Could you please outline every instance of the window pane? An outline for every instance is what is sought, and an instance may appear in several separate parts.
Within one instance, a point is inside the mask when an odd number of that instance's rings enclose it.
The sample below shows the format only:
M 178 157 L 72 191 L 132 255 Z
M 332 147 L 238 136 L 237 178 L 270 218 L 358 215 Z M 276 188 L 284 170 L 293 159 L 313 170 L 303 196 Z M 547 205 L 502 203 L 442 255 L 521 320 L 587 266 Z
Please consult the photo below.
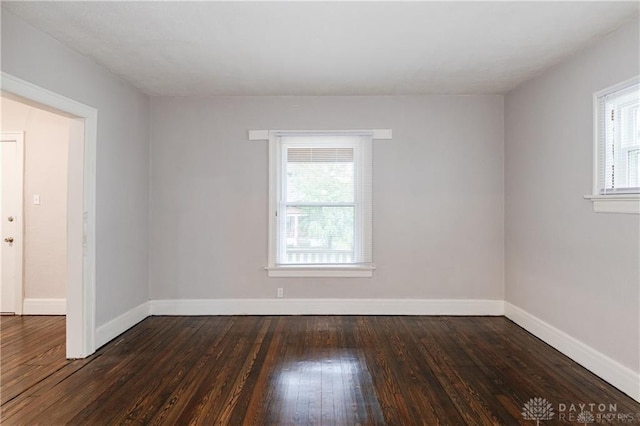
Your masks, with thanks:
M 640 187 L 640 107 L 634 109 L 633 116 L 634 120 L 633 130 L 632 134 L 635 141 L 628 153 L 628 179 L 630 187 Z
M 640 149 L 637 149 L 628 151 L 628 171 L 629 179 L 628 177 L 630 187 L 640 187 L 640 178 L 639 174 L 640 168 Z
M 323 203 L 354 202 L 354 171 L 353 148 L 288 148 L 288 155 L 286 179 L 287 202 L 316 202 Z
M 313 263 L 317 264 L 340 263 L 352 263 L 354 247 L 354 229 L 355 207 L 330 207 L 288 206 L 287 211 L 286 230 L 287 240 L 286 250 L 287 254 L 286 263 L 301 264 Z
M 603 166 L 604 177 L 600 180 L 605 184 L 602 188 L 604 193 L 620 191 L 635 191 L 638 186 L 638 158 L 637 153 L 640 148 L 639 118 L 640 110 L 640 92 L 637 84 L 624 89 L 619 90 L 604 96 L 604 106 L 601 123 L 605 129 L 604 144 L 601 150 L 601 161 L 604 161 Z
M 283 132 L 270 140 L 270 153 L 277 154 L 270 162 L 270 176 L 277 176 L 277 181 L 269 183 L 278 189 L 270 205 L 277 209 L 272 217 L 270 239 L 269 264 L 275 268 L 279 265 L 309 265 L 314 272 L 316 266 L 327 271 L 337 271 L 321 267 L 331 265 L 372 266 L 372 185 L 371 136 L 366 134 L 342 134 L 338 132 L 292 132 Z M 294 268 L 289 271 L 304 271 L 308 268 Z

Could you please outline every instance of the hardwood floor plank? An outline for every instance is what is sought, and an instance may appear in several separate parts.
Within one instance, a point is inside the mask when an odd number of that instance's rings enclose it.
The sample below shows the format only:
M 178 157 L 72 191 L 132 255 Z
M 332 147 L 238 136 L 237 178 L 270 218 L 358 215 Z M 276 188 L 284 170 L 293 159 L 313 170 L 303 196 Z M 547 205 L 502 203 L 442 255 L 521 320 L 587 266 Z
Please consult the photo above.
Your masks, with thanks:
M 343 335 L 341 342 L 344 342 L 341 347 L 346 348 L 342 358 L 346 364 L 345 369 L 348 373 L 343 379 L 351 397 L 351 409 L 354 421 L 347 424 L 364 424 L 379 425 L 384 424 L 384 416 L 377 397 L 372 379 L 366 359 L 366 355 L 367 349 L 359 346 L 356 340 L 356 334 L 359 321 L 357 317 L 341 317 L 344 325 L 342 329 Z
M 114 341 L 113 345 L 103 348 L 94 355 L 95 359 L 88 363 L 64 380 L 54 385 L 49 392 L 38 396 L 39 403 L 28 414 L 25 419 L 25 423 L 34 423 L 51 422 L 55 424 L 66 424 L 79 412 L 95 405 L 95 401 L 102 399 L 109 403 L 112 390 L 120 388 L 113 383 L 124 384 L 131 375 L 127 371 L 136 371 L 140 366 L 130 367 L 140 358 L 148 357 L 150 353 L 156 351 L 160 342 L 154 338 L 161 330 L 152 326 L 149 321 L 144 321 L 131 333 L 127 333 Z M 180 329 L 179 324 L 174 321 L 168 325 L 168 329 Z M 141 367 L 148 367 L 149 363 L 143 363 Z
M 206 322 L 196 317 L 195 319 L 180 318 L 177 334 L 166 332 L 158 334 L 154 340 L 154 346 L 150 347 L 148 351 L 141 352 L 131 357 L 128 363 L 120 368 L 112 369 L 106 376 L 106 381 L 115 378 L 101 395 L 83 408 L 70 422 L 77 424 L 90 424 L 108 416 L 129 419 L 133 412 L 147 408 L 145 404 L 152 397 L 153 393 L 167 386 L 167 382 L 181 376 L 181 365 L 194 348 L 198 348 L 198 341 L 195 337 L 200 329 Z M 190 359 L 186 364 L 190 368 L 193 364 Z M 158 355 L 153 357 L 154 351 Z
M 291 328 L 285 322 L 284 318 L 273 318 L 275 324 L 266 335 L 265 344 L 258 359 L 264 361 L 256 364 L 259 366 L 258 370 L 253 376 L 256 380 L 247 380 L 247 389 L 244 389 L 236 410 L 231 415 L 229 424 L 274 424 L 281 407 L 280 389 L 278 387 L 279 379 L 278 375 L 282 372 L 281 364 L 287 345 L 283 343 L 286 342 Z
M 64 343 L 64 317 L 11 317 L 1 316 L 0 321 L 0 339 L 2 343 L 0 350 L 0 405 L 3 405 L 56 371 L 66 363 Z M 18 331 L 24 328 L 27 323 L 27 332 L 21 335 Z
M 197 332 L 194 336 L 194 340 L 180 350 L 174 359 L 167 358 L 170 363 L 164 368 L 170 368 L 166 375 L 156 371 L 156 376 L 144 392 L 139 392 L 131 403 L 120 411 L 121 417 L 125 418 L 125 423 L 148 424 L 153 416 L 157 414 L 175 389 L 188 378 L 191 373 L 199 371 L 198 365 L 209 344 L 218 336 L 224 336 L 231 326 L 231 321 L 222 322 L 222 321 L 211 322 L 199 316 L 193 326 L 197 328 Z
M 260 327 L 257 338 L 253 343 L 241 369 L 241 374 L 237 377 L 230 393 L 223 404 L 223 408 L 217 416 L 211 411 L 205 420 L 205 425 L 209 418 L 216 424 L 228 424 L 229 420 L 239 401 L 242 395 L 242 391 L 246 388 L 249 379 L 252 375 L 256 376 L 254 367 L 259 358 L 268 330 L 270 329 L 272 320 L 267 318 Z
M 187 407 L 195 398 L 192 397 L 200 386 L 203 380 L 212 380 L 208 376 L 215 373 L 217 362 L 226 349 L 227 340 L 234 340 L 230 335 L 232 328 L 236 326 L 237 318 L 227 318 L 222 319 L 224 326 L 220 333 L 216 333 L 206 336 L 206 340 L 201 350 L 192 367 L 175 388 L 171 390 L 165 401 L 158 411 L 150 419 L 148 423 L 153 424 L 174 424 Z
M 358 324 L 358 343 L 366 348 L 365 354 L 366 364 L 372 375 L 372 379 L 383 415 L 386 423 L 391 424 L 401 424 L 405 422 L 412 424 L 416 422 L 414 408 L 403 396 L 402 387 L 405 383 L 396 379 L 402 374 L 398 371 L 399 367 L 394 356 L 390 356 L 388 349 L 380 338 L 378 331 L 375 327 L 376 317 L 370 318 L 360 317 Z
M 499 386 L 495 382 L 501 380 L 506 372 L 500 362 L 499 358 L 495 356 L 495 348 L 490 342 L 480 341 L 478 347 L 471 351 L 465 345 L 457 343 L 463 341 L 463 337 L 453 325 L 449 323 L 447 319 L 443 319 L 443 329 L 447 333 L 440 333 L 438 337 L 433 336 L 437 341 L 437 346 L 425 339 L 415 343 L 417 347 L 424 352 L 425 358 L 434 357 L 434 362 L 448 366 L 466 380 L 472 377 L 473 389 L 472 395 L 482 407 L 473 411 L 486 411 L 489 416 L 485 421 L 497 422 L 497 418 L 508 423 L 517 422 L 519 415 L 514 418 L 509 411 L 504 408 L 497 396 L 503 393 L 510 393 L 514 390 L 509 387 L 510 382 L 502 380 Z M 491 367 L 485 368 L 486 364 L 476 357 L 476 351 L 484 354 L 494 362 Z M 481 330 L 476 329 L 475 334 L 482 334 Z M 443 378 L 438 374 L 436 377 Z M 441 350 L 432 349 L 435 347 Z M 457 352 L 456 356 L 451 356 Z M 459 401 L 456 397 L 454 400 Z
M 208 374 L 201 383 L 178 420 L 179 424 L 190 424 L 203 425 L 212 424 L 218 415 L 226 408 L 225 403 L 229 400 L 234 399 L 233 394 L 239 390 L 234 386 L 243 381 L 244 368 L 251 366 L 251 362 L 247 362 L 247 358 L 252 358 L 250 352 L 254 345 L 252 339 L 258 337 L 261 326 L 261 321 L 257 321 L 255 317 L 241 317 L 237 321 L 232 332 L 235 338 L 229 341 L 230 345 L 221 349 L 225 352 L 212 367 Z
M 60 424 L 83 425 L 149 424 L 240 425 L 464 425 L 527 424 L 522 417 L 522 406 L 532 397 L 544 397 L 552 403 L 594 403 L 615 404 L 617 413 L 639 415 L 640 405 L 611 386 L 503 317 L 291 316 L 232 316 L 224 317 L 151 317 L 141 322 L 85 360 L 64 360 L 64 317 L 1 317 L 0 422 L 4 425 Z
M 437 395 L 444 390 L 431 369 L 424 368 L 422 355 L 417 352 L 415 346 L 410 344 L 410 337 L 413 332 L 406 329 L 405 321 L 396 322 L 392 316 L 376 319 L 381 338 L 387 338 L 380 342 L 382 346 L 389 349 L 389 357 L 397 362 L 395 369 L 401 372 L 408 380 L 404 381 L 402 388 L 404 398 L 412 408 L 421 407 L 419 411 L 415 409 L 413 416 L 416 422 L 424 421 L 428 424 L 438 424 L 439 419 L 447 418 L 450 424 L 462 424 L 462 419 L 454 404 L 441 403 Z

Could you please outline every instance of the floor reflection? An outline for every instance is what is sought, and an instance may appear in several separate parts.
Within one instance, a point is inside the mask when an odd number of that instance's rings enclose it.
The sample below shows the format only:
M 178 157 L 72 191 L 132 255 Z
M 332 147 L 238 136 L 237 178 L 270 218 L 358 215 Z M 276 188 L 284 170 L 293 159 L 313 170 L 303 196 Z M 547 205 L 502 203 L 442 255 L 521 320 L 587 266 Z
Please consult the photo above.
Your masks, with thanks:
M 382 419 L 381 410 L 372 385 L 372 380 L 363 358 L 355 351 L 344 350 L 338 354 L 334 353 L 329 357 L 306 357 L 300 360 L 283 362 L 275 375 L 277 397 L 274 399 L 277 403 L 270 407 L 270 421 L 279 424 L 372 424 L 377 423 L 376 419 Z

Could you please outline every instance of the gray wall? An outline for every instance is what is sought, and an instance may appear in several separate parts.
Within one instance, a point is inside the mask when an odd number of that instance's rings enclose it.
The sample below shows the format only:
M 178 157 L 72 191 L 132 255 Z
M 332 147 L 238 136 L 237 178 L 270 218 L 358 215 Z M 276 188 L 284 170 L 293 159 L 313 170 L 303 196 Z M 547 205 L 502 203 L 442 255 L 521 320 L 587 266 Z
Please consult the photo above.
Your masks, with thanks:
M 591 202 L 582 198 L 592 191 L 593 116 L 592 93 L 639 74 L 639 27 L 636 19 L 591 48 L 573 57 L 541 76 L 510 92 L 505 100 L 506 300 L 636 371 L 640 365 L 639 351 L 640 221 L 637 215 L 593 213 Z
M 98 109 L 97 172 L 97 229 L 96 326 L 100 325 L 148 300 L 148 253 L 149 109 L 148 97 L 99 66 L 64 46 L 50 37 L 28 25 L 7 11 L 2 10 L 2 70 L 12 75 Z
M 418 96 L 414 97 L 267 97 L 151 98 L 151 198 L 150 259 L 151 299 L 208 298 L 275 298 L 277 287 L 283 287 L 287 298 L 370 298 L 503 299 L 503 262 L 503 100 L 501 96 Z M 362 128 L 393 128 L 393 141 L 374 141 L 374 262 L 378 265 L 373 278 L 327 279 L 267 278 L 264 268 L 267 262 L 267 240 L 268 170 L 267 141 L 247 141 L 248 129 L 357 129 Z

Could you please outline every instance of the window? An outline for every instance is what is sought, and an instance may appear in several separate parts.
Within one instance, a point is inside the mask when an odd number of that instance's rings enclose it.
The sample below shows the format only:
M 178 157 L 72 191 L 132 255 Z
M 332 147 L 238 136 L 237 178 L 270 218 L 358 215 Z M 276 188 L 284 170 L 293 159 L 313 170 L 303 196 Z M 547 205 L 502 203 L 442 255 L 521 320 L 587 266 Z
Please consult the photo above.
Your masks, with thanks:
M 602 212 L 640 213 L 640 85 L 638 77 L 594 94 L 594 103 L 595 119 L 594 194 L 590 197 L 594 202 L 594 210 Z
M 600 194 L 621 193 L 638 193 L 640 189 L 638 184 L 639 178 L 638 173 L 639 169 L 640 151 L 640 105 L 639 84 L 635 83 L 626 87 L 599 96 L 597 117 L 598 121 L 599 156 L 601 170 L 599 176 L 599 186 Z
M 372 252 L 372 132 L 270 132 L 270 225 L 269 276 L 372 276 L 373 265 Z

